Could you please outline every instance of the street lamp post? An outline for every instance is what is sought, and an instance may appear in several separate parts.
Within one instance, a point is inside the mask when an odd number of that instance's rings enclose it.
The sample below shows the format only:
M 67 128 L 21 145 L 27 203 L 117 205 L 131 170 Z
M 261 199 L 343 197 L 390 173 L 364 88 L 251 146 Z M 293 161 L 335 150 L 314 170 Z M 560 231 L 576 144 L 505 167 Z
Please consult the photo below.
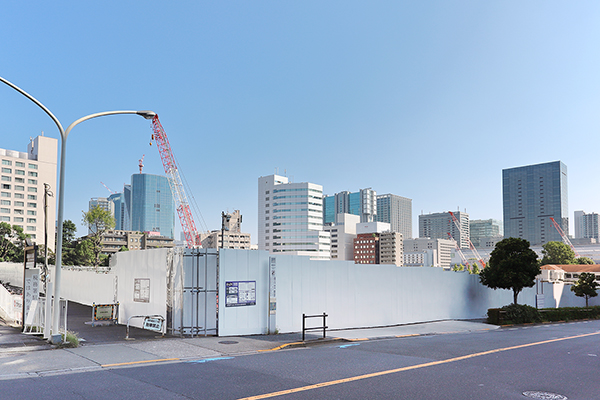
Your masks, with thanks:
M 66 144 L 68 135 L 73 128 L 80 123 L 90 119 L 105 116 L 123 114 L 136 114 L 148 119 L 153 119 L 156 115 L 153 111 L 111 111 L 92 114 L 81 118 L 72 123 L 64 130 L 59 120 L 40 102 L 22 89 L 1 77 L 0 81 L 16 90 L 32 101 L 46 112 L 56 124 L 60 132 L 61 138 L 61 150 L 59 180 L 58 209 L 57 224 L 56 258 L 54 280 L 54 303 L 52 317 L 52 335 L 50 339 L 52 343 L 60 343 L 62 340 L 59 332 L 60 314 L 60 294 L 62 262 L 62 253 L 64 196 L 65 165 L 66 161 Z M 49 295 L 46 300 L 49 301 Z

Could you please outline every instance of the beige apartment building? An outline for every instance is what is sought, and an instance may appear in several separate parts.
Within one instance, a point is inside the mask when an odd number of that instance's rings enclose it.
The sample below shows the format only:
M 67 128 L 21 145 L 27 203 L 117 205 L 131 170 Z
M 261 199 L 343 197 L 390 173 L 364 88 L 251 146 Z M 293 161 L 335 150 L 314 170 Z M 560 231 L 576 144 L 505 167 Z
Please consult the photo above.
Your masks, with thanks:
M 47 237 L 49 249 L 55 250 L 56 195 L 57 191 L 57 154 L 58 140 L 42 135 L 30 140 L 26 153 L 14 150 L 0 149 L 1 168 L 0 173 L 0 222 L 4 222 L 22 227 L 24 232 L 29 235 L 36 244 L 44 245 L 45 216 L 47 220 Z M 55 195 L 47 197 L 47 207 L 44 207 L 44 200 L 45 188 L 44 184 L 49 185 L 49 191 Z

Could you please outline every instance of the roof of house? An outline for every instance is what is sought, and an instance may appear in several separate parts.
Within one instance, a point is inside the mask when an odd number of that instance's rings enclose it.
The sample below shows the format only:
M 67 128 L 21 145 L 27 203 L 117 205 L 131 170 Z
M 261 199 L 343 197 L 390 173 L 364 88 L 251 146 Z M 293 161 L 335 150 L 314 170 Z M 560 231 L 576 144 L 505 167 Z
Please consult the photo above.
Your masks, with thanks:
M 593 265 L 585 264 L 581 265 L 577 264 L 569 265 L 553 265 L 549 264 L 547 265 L 541 266 L 541 269 L 550 270 L 562 270 L 569 273 L 578 273 L 589 272 L 600 273 L 600 264 L 591 264 Z

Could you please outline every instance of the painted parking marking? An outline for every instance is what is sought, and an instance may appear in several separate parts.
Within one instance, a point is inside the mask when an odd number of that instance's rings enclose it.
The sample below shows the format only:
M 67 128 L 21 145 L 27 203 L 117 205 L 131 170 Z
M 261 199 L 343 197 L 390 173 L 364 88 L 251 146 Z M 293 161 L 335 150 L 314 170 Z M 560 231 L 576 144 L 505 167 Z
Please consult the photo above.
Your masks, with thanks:
M 180 359 L 178 358 L 169 358 L 165 359 L 161 359 L 147 360 L 140 361 L 126 362 L 120 363 L 106 364 L 100 366 L 102 367 L 112 367 L 121 366 L 134 365 L 150 363 L 166 362 L 171 361 L 180 361 Z
M 189 363 L 203 363 L 215 361 L 226 360 L 232 359 L 235 357 L 218 357 L 214 358 L 202 359 L 197 360 L 187 361 Z
M 567 337 L 546 340 L 542 341 L 496 349 L 452 358 L 444 360 L 435 361 L 394 369 L 367 374 L 336 380 L 285 390 L 255 396 L 245 397 L 238 400 L 256 400 L 276 397 L 294 393 L 317 389 L 330 386 L 376 377 L 417 369 L 440 365 L 486 355 L 524 348 L 567 340 L 582 338 L 600 334 L 600 330 L 596 332 Z

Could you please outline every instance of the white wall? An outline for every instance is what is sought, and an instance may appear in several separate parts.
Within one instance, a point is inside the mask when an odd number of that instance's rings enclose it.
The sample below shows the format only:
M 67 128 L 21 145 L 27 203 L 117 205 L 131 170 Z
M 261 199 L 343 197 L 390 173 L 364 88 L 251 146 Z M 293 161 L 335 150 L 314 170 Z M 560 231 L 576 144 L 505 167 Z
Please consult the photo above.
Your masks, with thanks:
M 23 263 L 0 262 L 0 280 L 4 282 L 8 282 L 14 286 L 22 287 L 23 281 L 24 267 Z

